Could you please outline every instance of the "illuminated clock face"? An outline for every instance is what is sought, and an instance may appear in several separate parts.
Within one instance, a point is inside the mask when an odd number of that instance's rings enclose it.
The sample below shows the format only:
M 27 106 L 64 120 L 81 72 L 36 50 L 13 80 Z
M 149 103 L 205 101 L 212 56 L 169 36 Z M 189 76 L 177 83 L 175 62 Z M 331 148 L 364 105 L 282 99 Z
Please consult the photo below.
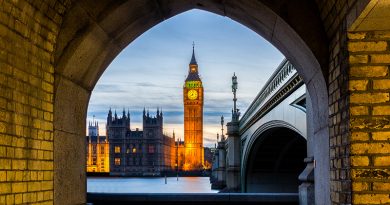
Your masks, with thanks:
M 196 90 L 189 90 L 187 94 L 189 99 L 192 100 L 196 99 L 198 96 L 198 94 Z

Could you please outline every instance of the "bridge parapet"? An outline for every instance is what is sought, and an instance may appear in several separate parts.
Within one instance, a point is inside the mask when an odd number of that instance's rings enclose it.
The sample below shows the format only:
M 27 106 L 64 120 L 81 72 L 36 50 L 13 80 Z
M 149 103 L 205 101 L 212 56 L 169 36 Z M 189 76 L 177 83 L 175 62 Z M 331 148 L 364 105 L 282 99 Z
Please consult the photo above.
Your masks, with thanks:
M 287 96 L 294 91 L 303 84 L 302 78 L 298 74 L 296 70 L 290 62 L 284 59 L 270 78 L 265 85 L 258 94 L 247 110 L 244 114 L 240 121 L 239 128 L 241 134 L 246 131 L 251 125 L 265 114 L 275 106 L 282 100 Z
M 289 61 L 283 60 L 271 77 L 255 98 L 239 122 L 239 133 L 241 149 L 241 189 L 245 192 L 286 192 L 297 191 L 299 185 L 298 176 L 305 167 L 303 160 L 306 156 L 307 152 L 306 147 L 307 132 L 306 121 L 306 87 L 302 79 Z M 276 178 L 281 179 L 277 182 L 269 179 Z

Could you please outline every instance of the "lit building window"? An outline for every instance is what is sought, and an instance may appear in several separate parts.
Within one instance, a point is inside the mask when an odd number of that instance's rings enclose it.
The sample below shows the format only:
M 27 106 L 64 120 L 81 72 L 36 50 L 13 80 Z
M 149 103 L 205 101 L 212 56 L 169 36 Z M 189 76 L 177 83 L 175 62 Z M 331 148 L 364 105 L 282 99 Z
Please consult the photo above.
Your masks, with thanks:
M 120 153 L 121 151 L 120 146 L 115 146 L 115 153 Z
M 136 153 L 137 151 L 138 150 L 134 147 L 132 150 L 132 153 Z
M 120 158 L 115 158 L 115 165 L 118 165 L 116 166 L 120 165 Z

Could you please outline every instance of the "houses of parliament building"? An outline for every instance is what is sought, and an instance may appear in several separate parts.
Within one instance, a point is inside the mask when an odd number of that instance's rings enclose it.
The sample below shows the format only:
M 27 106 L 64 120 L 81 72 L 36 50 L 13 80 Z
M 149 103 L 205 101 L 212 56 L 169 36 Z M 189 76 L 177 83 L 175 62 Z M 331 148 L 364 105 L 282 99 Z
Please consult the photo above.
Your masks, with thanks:
M 111 109 L 109 110 L 106 124 L 106 136 L 99 136 L 99 128 L 98 123 L 94 122 L 89 123 L 88 127 L 87 146 L 87 172 L 108 172 L 113 176 L 148 176 L 161 175 L 161 173 L 180 170 L 185 171 L 202 170 L 204 166 L 203 127 L 203 85 L 198 73 L 198 68 L 193 47 L 192 57 L 189 66 L 188 74 L 183 87 L 184 119 L 184 142 L 175 139 L 174 132 L 172 138 L 163 133 L 163 113 L 157 109 L 156 116 L 151 116 L 149 111 L 143 110 L 143 130 L 130 130 L 130 113 L 123 110 L 122 116 L 118 116 L 116 112 L 112 113 Z
M 143 130 L 130 130 L 130 114 L 123 111 L 122 116 L 118 116 L 116 112 L 113 114 L 110 108 L 107 118 L 106 129 L 107 136 L 103 137 L 98 136 L 98 132 L 94 132 L 91 130 L 98 130 L 98 125 L 90 122 L 89 129 L 90 134 L 87 138 L 88 143 L 87 152 L 87 172 L 108 172 L 112 176 L 148 176 L 161 175 L 161 173 L 176 170 L 176 165 L 180 155 L 179 150 L 174 137 L 170 137 L 163 134 L 163 113 L 158 110 L 155 116 L 150 116 L 149 111 L 143 110 Z M 103 145 L 106 149 L 102 149 Z

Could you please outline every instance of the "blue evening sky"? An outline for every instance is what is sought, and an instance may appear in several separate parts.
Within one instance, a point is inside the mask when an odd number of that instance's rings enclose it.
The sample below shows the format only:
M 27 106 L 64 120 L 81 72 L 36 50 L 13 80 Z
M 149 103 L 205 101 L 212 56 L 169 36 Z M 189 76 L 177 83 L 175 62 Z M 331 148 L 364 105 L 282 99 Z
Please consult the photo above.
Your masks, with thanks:
M 130 110 L 131 118 L 131 129 L 142 128 L 142 111 L 145 106 L 154 116 L 158 107 L 162 108 L 164 115 L 164 132 L 170 135 L 174 129 L 177 137 L 183 138 L 183 86 L 192 52 L 192 42 L 195 41 L 195 52 L 200 74 L 204 87 L 205 98 L 204 105 L 204 146 L 213 146 L 216 141 L 216 133 L 220 132 L 220 116 L 225 115 L 225 122 L 230 120 L 232 106 L 231 77 L 235 71 L 238 78 L 238 106 L 243 113 L 284 57 L 278 50 L 256 33 L 244 26 L 228 18 L 204 11 L 195 9 L 175 16 L 155 26 L 143 34 L 127 46 L 112 62 L 101 77 L 93 91 L 89 103 L 87 121 L 92 120 L 94 114 L 99 124 L 101 135 L 105 135 L 105 126 L 107 114 L 110 107 L 121 116 L 124 108 Z

